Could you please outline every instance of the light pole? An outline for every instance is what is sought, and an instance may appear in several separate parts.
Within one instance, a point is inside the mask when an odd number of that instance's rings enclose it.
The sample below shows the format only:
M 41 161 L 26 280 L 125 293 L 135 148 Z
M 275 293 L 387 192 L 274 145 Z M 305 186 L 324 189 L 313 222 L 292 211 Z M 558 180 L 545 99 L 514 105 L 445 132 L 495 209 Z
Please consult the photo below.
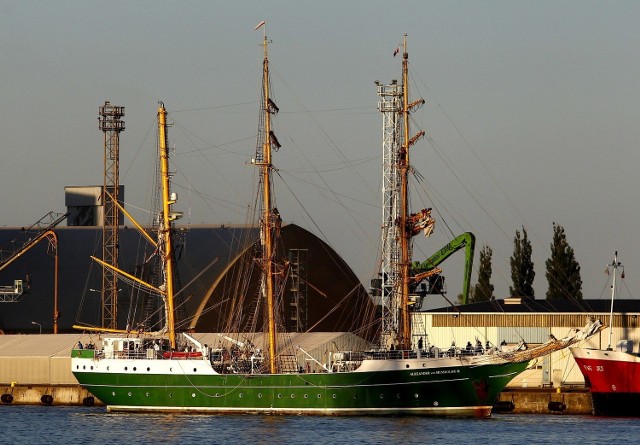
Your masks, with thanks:
M 42 328 L 41 324 L 34 321 L 31 321 L 31 324 L 36 325 L 40 326 L 39 327 L 39 334 L 42 334 Z

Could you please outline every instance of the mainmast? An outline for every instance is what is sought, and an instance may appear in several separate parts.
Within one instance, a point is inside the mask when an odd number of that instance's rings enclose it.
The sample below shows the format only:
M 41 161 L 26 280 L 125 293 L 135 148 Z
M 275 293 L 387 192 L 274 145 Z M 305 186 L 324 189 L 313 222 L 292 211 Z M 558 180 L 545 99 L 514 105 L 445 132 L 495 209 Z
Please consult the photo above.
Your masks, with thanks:
M 263 125 L 261 148 L 256 154 L 255 163 L 260 169 L 262 191 L 262 203 L 260 227 L 262 275 L 261 280 L 261 289 L 263 300 L 265 304 L 265 316 L 268 326 L 269 372 L 273 374 L 277 372 L 277 338 L 274 281 L 274 232 L 279 228 L 281 221 L 277 210 L 273 208 L 271 192 L 272 187 L 271 180 L 271 172 L 273 168 L 271 159 L 272 147 L 279 148 L 279 144 L 271 128 L 271 114 L 277 113 L 278 109 L 274 102 L 270 99 L 269 82 L 268 43 L 264 21 L 255 28 L 263 27 L 263 49 L 264 53 L 263 66 L 262 104 L 261 117 Z
M 174 309 L 174 284 L 173 280 L 174 276 L 174 255 L 171 235 L 172 227 L 172 222 L 183 215 L 179 212 L 171 212 L 171 207 L 177 200 L 176 195 L 170 193 L 169 174 L 169 157 L 167 145 L 166 116 L 166 111 L 162 102 L 158 108 L 158 144 L 160 164 L 162 211 L 160 216 L 159 231 L 159 251 L 161 258 L 163 275 L 163 284 L 161 288 L 164 292 L 167 328 L 171 347 L 176 348 Z
M 398 87 L 396 80 L 390 85 L 378 85 L 378 94 L 384 98 L 379 104 L 379 108 L 385 117 L 385 126 L 383 136 L 384 179 L 383 184 L 383 239 L 382 302 L 387 315 L 383 320 L 383 335 L 388 336 L 386 341 L 398 349 L 411 349 L 411 322 L 409 310 L 409 296 L 411 281 L 411 259 L 412 251 L 411 240 L 420 230 L 424 230 L 427 236 L 431 234 L 435 222 L 430 216 L 431 209 L 426 209 L 414 214 L 409 214 L 409 198 L 408 175 L 411 170 L 409 154 L 409 148 L 425 134 L 422 130 L 414 136 L 410 137 L 410 114 L 413 109 L 425 103 L 423 99 L 409 103 L 407 39 L 405 34 L 403 41 L 402 84 Z M 402 116 L 402 125 L 398 122 Z

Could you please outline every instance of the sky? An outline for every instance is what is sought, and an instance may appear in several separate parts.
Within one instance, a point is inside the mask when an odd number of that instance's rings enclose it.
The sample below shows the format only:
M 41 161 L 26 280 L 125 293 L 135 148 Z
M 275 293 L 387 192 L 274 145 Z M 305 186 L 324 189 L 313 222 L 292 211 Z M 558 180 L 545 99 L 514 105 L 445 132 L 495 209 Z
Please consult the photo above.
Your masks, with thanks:
M 407 33 L 411 99 L 424 98 L 427 103 L 412 115 L 412 134 L 424 129 L 427 136 L 412 148 L 411 160 L 419 180 L 411 191 L 414 208 L 433 207 L 437 222 L 433 237 L 416 240 L 414 259 L 424 259 L 467 230 L 476 235 L 475 269 L 483 244 L 493 249 L 492 267 L 496 298 L 507 298 L 511 282 L 509 261 L 516 231 L 525 228 L 532 243 L 536 298 L 543 299 L 547 288 L 544 265 L 550 253 L 554 222 L 563 226 L 581 269 L 584 298 L 609 298 L 608 278 L 603 272 L 616 250 L 626 270 L 621 298 L 640 298 L 640 237 L 637 233 L 640 150 L 640 2 L 634 1 L 376 1 L 91 1 L 0 1 L 1 76 L 0 103 L 2 226 L 29 226 L 50 211 L 64 213 L 64 186 L 103 184 L 103 135 L 97 127 L 98 109 L 106 101 L 125 108 L 125 129 L 120 138 L 120 183 L 125 185 L 125 206 L 144 223 L 152 195 L 157 104 L 163 101 L 169 113 L 175 189 L 181 198 L 175 208 L 184 211 L 183 224 L 244 224 L 247 206 L 252 202 L 255 171 L 249 163 L 255 152 L 262 67 L 262 30 L 253 30 L 262 19 L 266 21 L 273 98 L 281 110 L 272 123 L 282 147 L 275 155 L 277 206 L 285 222 L 294 222 L 325 240 L 344 258 L 366 287 L 377 271 L 381 218 L 382 115 L 377 110 L 376 80 L 386 84 L 401 77 L 401 58 L 392 55 Z M 459 252 L 443 264 L 449 298 L 454 299 L 461 289 L 463 253 Z

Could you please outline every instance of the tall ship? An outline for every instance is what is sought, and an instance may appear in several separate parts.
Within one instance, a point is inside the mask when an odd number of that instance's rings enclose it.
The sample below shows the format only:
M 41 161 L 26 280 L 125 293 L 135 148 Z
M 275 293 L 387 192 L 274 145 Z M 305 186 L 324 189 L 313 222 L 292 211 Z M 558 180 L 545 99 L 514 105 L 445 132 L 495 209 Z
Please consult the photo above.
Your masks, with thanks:
M 640 351 L 634 351 L 634 343 L 630 340 L 619 340 L 614 350 L 612 345 L 613 333 L 613 317 L 617 282 L 617 278 L 624 278 L 624 269 L 616 251 L 612 261 L 607 267 L 606 271 L 612 277 L 611 292 L 611 310 L 607 348 L 573 347 L 570 350 L 585 379 L 585 385 L 589 388 L 592 398 L 592 411 L 594 415 L 603 416 L 640 416 Z
M 177 200 L 171 189 L 167 143 L 167 112 L 162 104 L 158 109 L 158 140 L 162 203 L 155 245 L 158 257 L 162 259 L 162 280 L 157 286 L 123 273 L 104 261 L 100 263 L 125 279 L 158 296 L 164 304 L 164 327 L 155 331 L 128 331 L 124 333 L 101 334 L 100 344 L 71 350 L 71 370 L 81 385 L 106 404 L 108 411 L 129 412 L 173 412 L 320 415 L 410 415 L 488 417 L 500 393 L 513 378 L 526 369 L 531 361 L 584 339 L 598 331 L 600 324 L 596 322 L 566 338 L 550 340 L 534 349 L 524 345 L 509 351 L 494 349 L 472 352 L 453 348 L 449 350 L 430 350 L 412 335 L 411 312 L 411 291 L 424 276 L 416 276 L 411 269 L 412 238 L 422 232 L 429 235 L 435 226 L 430 208 L 411 213 L 409 207 L 410 148 L 420 137 L 410 137 L 409 118 L 412 109 L 422 101 L 410 102 L 408 87 L 408 56 L 406 35 L 403 41 L 402 82 L 386 86 L 378 84 L 379 96 L 391 94 L 393 102 L 388 124 L 383 136 L 394 166 L 384 183 L 383 250 L 382 288 L 375 339 L 362 338 L 363 347 L 330 351 L 325 357 L 318 359 L 294 344 L 283 320 L 283 289 L 292 282 L 291 263 L 284 258 L 279 243 L 282 220 L 276 205 L 272 180 L 274 169 L 272 154 L 280 147 L 271 123 L 278 109 L 270 94 L 268 39 L 263 27 L 263 68 L 261 110 L 256 155 L 252 162 L 257 168 L 259 184 L 255 212 L 259 221 L 259 241 L 255 247 L 253 265 L 260 273 L 260 284 L 250 289 L 246 275 L 240 274 L 234 293 L 238 310 L 226 324 L 226 331 L 214 334 L 220 342 L 203 344 L 199 334 L 176 327 L 174 297 L 180 291 L 172 277 L 175 266 L 172 239 L 172 225 L 179 214 L 173 208 Z M 346 317 L 340 306 L 331 317 Z M 254 301 L 253 310 L 248 310 L 247 301 Z

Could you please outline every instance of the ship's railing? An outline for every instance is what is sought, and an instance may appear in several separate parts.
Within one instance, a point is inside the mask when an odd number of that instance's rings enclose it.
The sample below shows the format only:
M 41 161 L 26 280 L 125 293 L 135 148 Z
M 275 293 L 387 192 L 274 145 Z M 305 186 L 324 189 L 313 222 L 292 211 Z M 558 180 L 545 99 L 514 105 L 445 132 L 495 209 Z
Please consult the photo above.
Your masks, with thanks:
M 131 360 L 140 359 L 151 360 L 155 359 L 194 360 L 203 360 L 204 358 L 201 353 L 189 353 L 154 350 L 156 349 L 148 349 L 122 350 L 96 350 L 95 358 L 120 359 L 127 359 Z
M 374 360 L 405 359 L 430 358 L 439 358 L 452 357 L 469 356 L 491 354 L 495 351 L 493 348 L 486 350 L 485 349 L 479 350 L 474 349 L 470 350 L 466 349 L 453 347 L 449 349 L 441 349 L 436 347 L 432 347 L 424 350 L 386 350 L 366 351 L 364 354 L 367 359 Z

